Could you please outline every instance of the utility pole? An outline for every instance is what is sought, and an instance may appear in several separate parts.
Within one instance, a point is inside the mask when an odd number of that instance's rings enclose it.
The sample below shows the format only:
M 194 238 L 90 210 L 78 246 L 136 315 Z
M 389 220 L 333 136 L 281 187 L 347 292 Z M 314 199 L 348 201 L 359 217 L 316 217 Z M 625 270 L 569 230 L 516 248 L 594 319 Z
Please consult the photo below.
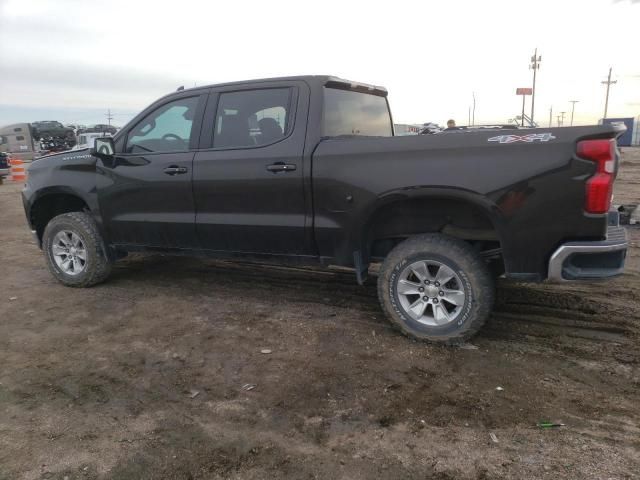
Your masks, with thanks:
M 475 92 L 472 92 L 473 100 L 472 118 L 471 125 L 474 126 L 475 124 L 475 119 L 476 101 Z
M 607 118 L 608 106 L 610 87 L 610 85 L 615 84 L 618 82 L 616 81 L 612 81 L 611 78 L 612 71 L 612 67 L 610 67 L 608 75 L 608 79 L 605 81 L 600 82 L 607 85 L 606 92 L 605 104 L 603 120 Z
M 113 118 L 113 117 L 109 108 L 108 111 L 106 115 L 108 121 L 108 125 L 111 126 L 111 121 Z
M 575 104 L 579 102 L 578 100 L 571 100 L 568 102 L 572 103 L 572 108 L 571 115 L 570 126 L 574 126 L 573 125 L 574 118 Z
M 560 127 L 561 116 L 559 115 L 556 116 L 557 120 L 557 126 Z
M 551 105 L 549 112 L 549 127 L 552 127 L 552 120 L 553 108 Z
M 538 56 L 536 47 L 534 54 L 531 58 L 531 62 L 529 68 L 533 70 L 533 82 L 532 95 L 531 110 L 531 114 L 530 118 L 533 125 L 534 119 L 535 93 L 536 93 L 536 77 L 537 71 L 540 67 L 541 56 Z

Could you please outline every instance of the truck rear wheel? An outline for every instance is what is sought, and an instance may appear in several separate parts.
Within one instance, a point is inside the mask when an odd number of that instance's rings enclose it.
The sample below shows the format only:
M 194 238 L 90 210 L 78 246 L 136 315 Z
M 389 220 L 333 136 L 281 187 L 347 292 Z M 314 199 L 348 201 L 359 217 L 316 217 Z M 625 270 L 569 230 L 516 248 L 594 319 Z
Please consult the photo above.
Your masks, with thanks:
M 378 294 L 382 307 L 392 324 L 407 336 L 420 340 L 448 344 L 459 344 L 473 336 L 484 324 L 493 307 L 495 292 L 494 280 L 487 265 L 477 252 L 467 243 L 458 239 L 439 234 L 426 234 L 413 237 L 397 245 L 384 260 L 378 278 Z
M 73 212 L 56 216 L 46 226 L 43 237 L 43 249 L 49 270 L 64 285 L 74 287 L 90 287 L 105 280 L 109 276 L 111 269 L 111 261 L 106 257 L 103 241 L 94 220 L 85 212 Z

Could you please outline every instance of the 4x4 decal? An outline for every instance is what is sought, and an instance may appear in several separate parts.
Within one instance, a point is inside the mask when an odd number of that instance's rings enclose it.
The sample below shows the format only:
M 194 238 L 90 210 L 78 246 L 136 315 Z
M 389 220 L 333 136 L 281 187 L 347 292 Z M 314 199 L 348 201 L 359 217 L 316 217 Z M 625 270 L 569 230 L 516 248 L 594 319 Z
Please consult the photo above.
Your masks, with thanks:
M 546 142 L 557 138 L 550 133 L 537 133 L 539 134 L 519 135 L 503 135 L 492 137 L 487 140 L 488 142 L 509 143 L 523 142 L 528 143 L 532 143 L 536 141 Z

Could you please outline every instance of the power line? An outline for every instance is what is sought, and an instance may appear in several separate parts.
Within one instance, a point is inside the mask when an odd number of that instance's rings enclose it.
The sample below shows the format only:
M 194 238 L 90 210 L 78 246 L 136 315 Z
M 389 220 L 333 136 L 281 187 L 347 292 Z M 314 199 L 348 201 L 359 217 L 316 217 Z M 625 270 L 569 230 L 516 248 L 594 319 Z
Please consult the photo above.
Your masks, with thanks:
M 612 84 L 616 84 L 618 82 L 616 81 L 612 81 L 611 78 L 612 71 L 612 67 L 610 67 L 607 80 L 600 83 L 608 85 L 607 86 L 606 91 L 605 104 L 603 120 L 607 118 L 608 106 L 610 87 Z

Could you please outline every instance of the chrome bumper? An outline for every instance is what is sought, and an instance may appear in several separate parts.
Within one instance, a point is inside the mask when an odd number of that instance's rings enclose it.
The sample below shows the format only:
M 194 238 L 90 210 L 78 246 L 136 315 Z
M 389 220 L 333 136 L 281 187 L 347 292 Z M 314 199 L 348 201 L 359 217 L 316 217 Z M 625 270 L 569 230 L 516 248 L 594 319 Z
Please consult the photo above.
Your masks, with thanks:
M 625 228 L 618 225 L 613 225 L 608 227 L 606 240 L 590 242 L 570 242 L 562 245 L 554 252 L 549 261 L 548 270 L 548 280 L 560 282 L 579 280 L 590 280 L 614 277 L 623 273 L 627 247 L 628 246 Z

